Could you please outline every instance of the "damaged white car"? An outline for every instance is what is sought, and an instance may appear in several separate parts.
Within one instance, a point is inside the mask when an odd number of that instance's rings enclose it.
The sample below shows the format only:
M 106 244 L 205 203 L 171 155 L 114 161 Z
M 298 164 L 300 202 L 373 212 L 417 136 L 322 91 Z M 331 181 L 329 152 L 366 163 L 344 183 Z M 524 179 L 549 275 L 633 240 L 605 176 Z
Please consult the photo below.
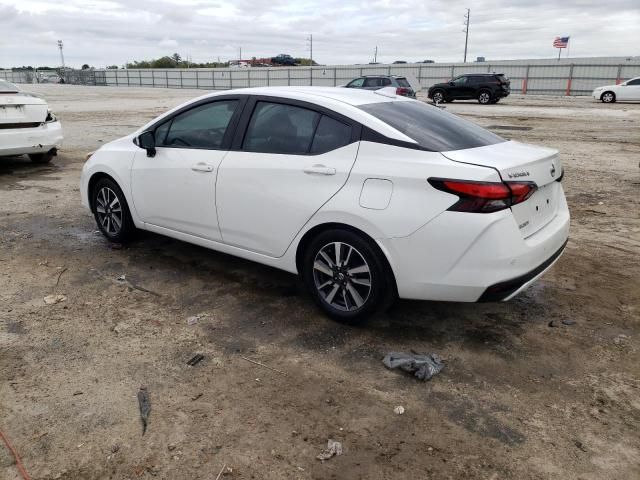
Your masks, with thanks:
M 62 125 L 49 109 L 46 101 L 38 96 L 25 92 L 12 83 L 0 79 L 0 157 L 26 154 L 34 163 L 47 163 L 57 154 L 57 150 L 61 147 L 63 139 Z

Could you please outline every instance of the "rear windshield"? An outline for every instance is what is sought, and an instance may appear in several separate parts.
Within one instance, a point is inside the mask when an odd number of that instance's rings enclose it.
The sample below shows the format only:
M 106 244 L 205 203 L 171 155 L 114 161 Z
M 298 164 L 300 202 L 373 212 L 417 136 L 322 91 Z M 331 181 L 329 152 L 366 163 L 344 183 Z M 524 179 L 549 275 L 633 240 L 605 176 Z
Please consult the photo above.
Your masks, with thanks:
M 411 86 L 409 82 L 408 82 L 406 78 L 397 78 L 396 80 L 399 86 L 401 87 L 405 87 L 410 88 Z
M 497 75 L 497 78 L 503 83 L 508 83 L 509 81 L 508 77 L 507 77 L 503 74 L 499 75 Z
M 0 80 L 0 93 L 15 93 L 19 91 L 19 89 L 13 84 L 4 80 Z
M 416 141 L 422 147 L 431 151 L 444 152 L 486 146 L 507 141 L 499 136 L 482 128 L 471 122 L 437 108 L 418 101 L 399 101 L 397 102 L 384 102 L 361 105 L 359 108 L 379 119 Z

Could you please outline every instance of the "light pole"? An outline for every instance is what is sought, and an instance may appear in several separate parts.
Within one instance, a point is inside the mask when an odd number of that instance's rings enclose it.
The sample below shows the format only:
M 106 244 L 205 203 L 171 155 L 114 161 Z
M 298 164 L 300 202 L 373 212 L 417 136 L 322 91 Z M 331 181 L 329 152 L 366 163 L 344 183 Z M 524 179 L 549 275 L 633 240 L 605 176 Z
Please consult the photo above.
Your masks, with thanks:
M 57 44 L 60 51 L 61 61 L 62 68 L 64 71 L 65 67 L 65 64 L 63 52 L 63 41 L 58 39 Z
M 374 64 L 377 63 L 377 55 L 378 51 L 378 47 L 376 44 L 374 52 L 374 58 L 373 60 Z
M 466 63 L 467 56 L 468 40 L 469 33 L 470 15 L 470 10 L 471 9 L 467 8 L 467 12 L 465 15 L 465 23 L 464 21 L 465 28 L 464 33 L 465 31 L 465 42 L 464 59 L 464 63 Z
M 309 42 L 310 58 L 310 85 L 313 85 L 313 35 L 309 34 L 307 41 Z

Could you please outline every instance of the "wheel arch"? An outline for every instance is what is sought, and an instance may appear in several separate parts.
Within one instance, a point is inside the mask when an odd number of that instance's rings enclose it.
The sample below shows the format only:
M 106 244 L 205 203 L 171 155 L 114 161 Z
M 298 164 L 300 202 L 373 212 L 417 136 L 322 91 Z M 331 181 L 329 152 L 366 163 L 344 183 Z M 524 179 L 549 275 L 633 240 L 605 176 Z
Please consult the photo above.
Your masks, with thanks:
M 102 171 L 93 173 L 88 182 L 87 189 L 88 198 L 91 212 L 95 214 L 94 205 L 93 194 L 93 190 L 98 181 L 104 178 L 108 179 L 112 181 L 122 189 L 122 187 L 116 179 L 112 176 L 107 173 Z
M 295 262 L 297 271 L 300 275 L 302 272 L 302 263 L 305 251 L 314 237 L 323 232 L 328 230 L 339 229 L 350 231 L 360 236 L 371 245 L 371 246 L 380 256 L 383 261 L 385 270 L 391 281 L 391 286 L 395 295 L 397 295 L 397 284 L 394 272 L 388 255 L 372 237 L 364 231 L 351 225 L 338 222 L 326 222 L 314 226 L 304 233 L 297 245 L 296 249 Z

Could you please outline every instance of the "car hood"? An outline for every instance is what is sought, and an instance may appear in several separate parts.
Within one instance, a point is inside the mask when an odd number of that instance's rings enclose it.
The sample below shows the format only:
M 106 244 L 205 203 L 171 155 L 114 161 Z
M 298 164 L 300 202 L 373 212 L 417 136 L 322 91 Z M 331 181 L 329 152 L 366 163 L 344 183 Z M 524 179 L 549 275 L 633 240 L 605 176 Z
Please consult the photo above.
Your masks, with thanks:
M 595 88 L 594 90 L 608 89 L 617 87 L 619 85 L 607 85 L 605 86 L 600 86 Z
M 430 89 L 432 89 L 436 87 L 447 87 L 449 86 L 448 82 L 443 82 L 441 83 L 437 83 L 431 86 Z

